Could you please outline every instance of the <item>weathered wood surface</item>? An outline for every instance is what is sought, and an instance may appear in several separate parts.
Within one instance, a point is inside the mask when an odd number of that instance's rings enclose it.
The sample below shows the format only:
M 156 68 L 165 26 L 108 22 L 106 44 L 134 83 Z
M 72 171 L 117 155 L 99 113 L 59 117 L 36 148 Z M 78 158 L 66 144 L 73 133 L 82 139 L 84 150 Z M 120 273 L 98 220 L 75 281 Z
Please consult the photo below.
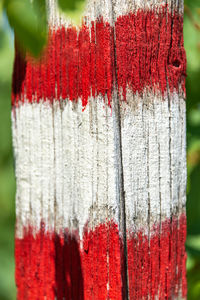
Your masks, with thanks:
M 169 1 L 89 0 L 83 26 L 78 29 L 72 26 L 58 14 L 54 0 L 47 0 L 50 34 L 49 44 L 43 57 L 37 63 L 28 55 L 23 59 L 16 49 L 13 80 L 12 109 L 13 138 L 16 166 L 17 191 L 16 196 L 16 279 L 18 299 L 79 299 L 92 300 L 119 299 L 181 299 L 186 297 L 185 250 L 184 245 L 186 234 L 185 199 L 186 185 L 185 106 L 185 56 L 182 33 L 183 19 L 183 1 Z

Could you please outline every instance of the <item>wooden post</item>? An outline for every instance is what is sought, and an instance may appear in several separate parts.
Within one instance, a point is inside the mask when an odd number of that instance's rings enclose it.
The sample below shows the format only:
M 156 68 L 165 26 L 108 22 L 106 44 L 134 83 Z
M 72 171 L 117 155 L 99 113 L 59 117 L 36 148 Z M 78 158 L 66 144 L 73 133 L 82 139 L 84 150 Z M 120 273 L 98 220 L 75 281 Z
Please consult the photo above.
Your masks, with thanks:
M 16 50 L 13 78 L 12 109 L 13 139 L 15 156 L 17 189 L 16 196 L 16 240 L 15 249 L 17 296 L 18 300 L 31 299 L 101 300 L 112 299 L 175 299 L 186 298 L 185 242 L 186 232 L 185 199 L 186 195 L 185 88 L 186 61 L 183 43 L 183 0 L 144 0 L 89 0 L 83 24 L 79 29 L 69 24 L 59 13 L 54 0 L 48 0 L 49 34 L 49 43 L 42 58 L 37 62 L 28 54 L 24 57 Z

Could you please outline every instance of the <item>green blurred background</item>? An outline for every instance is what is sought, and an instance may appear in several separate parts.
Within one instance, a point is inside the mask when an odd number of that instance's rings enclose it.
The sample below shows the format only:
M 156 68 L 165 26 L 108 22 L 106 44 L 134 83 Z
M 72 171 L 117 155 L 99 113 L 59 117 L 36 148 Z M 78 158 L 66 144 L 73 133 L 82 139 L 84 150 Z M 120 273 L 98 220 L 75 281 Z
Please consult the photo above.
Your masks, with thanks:
M 188 300 L 200 300 L 200 0 L 186 0 L 185 5 L 184 28 L 184 38 L 188 64 L 187 71 L 188 76 L 186 85 L 187 91 L 187 142 L 188 166 L 187 212 L 188 222 L 188 233 L 186 246 L 188 255 L 187 265 L 188 295 Z M 14 40 L 13 33 L 8 24 L 5 12 L 2 9 L 2 2 L 0 1 L 0 300 L 13 300 L 16 298 L 15 294 L 14 271 L 14 238 L 15 206 L 14 201 L 15 189 L 14 166 L 12 148 L 11 123 L 10 114 L 11 110 L 10 99 L 12 71 L 14 55 Z M 73 17 L 78 19 L 81 10 L 76 10 L 73 4 Z

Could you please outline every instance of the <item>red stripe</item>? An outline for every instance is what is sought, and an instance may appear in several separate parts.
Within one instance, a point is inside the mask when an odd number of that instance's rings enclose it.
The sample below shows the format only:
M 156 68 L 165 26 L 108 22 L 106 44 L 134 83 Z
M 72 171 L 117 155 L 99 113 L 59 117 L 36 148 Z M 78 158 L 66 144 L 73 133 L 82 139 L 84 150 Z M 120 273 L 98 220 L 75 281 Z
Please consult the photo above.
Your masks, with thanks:
M 90 57 L 90 46 L 88 49 L 88 45 L 90 45 L 90 41 L 88 28 L 85 26 L 83 26 L 80 31 L 79 34 L 78 40 L 79 58 L 78 69 L 79 67 L 78 78 L 78 86 L 79 84 L 78 91 L 79 97 L 83 98 L 82 99 L 82 104 L 84 108 L 87 104 L 88 99 L 90 95 L 90 90 L 91 86 L 90 79 L 90 68 L 91 64 Z
M 91 29 L 83 25 L 79 32 L 73 27 L 54 30 L 49 33 L 49 42 L 42 61 L 36 63 L 33 69 L 33 61 L 28 54 L 25 59 L 20 58 L 17 53 L 14 67 L 13 90 L 12 100 L 14 105 L 18 99 L 23 99 L 24 93 L 30 102 L 34 102 L 34 95 L 37 94 L 37 99 L 60 99 L 60 92 L 62 89 L 62 98 L 77 101 L 79 96 L 82 100 L 83 108 L 87 104 L 89 95 L 95 96 L 101 94 L 104 98 L 106 94 L 110 103 L 114 82 L 114 31 L 109 24 L 101 19 L 91 24 Z M 165 7 L 157 13 L 150 11 L 138 11 L 137 13 L 119 17 L 115 23 L 116 39 L 116 64 L 118 88 L 125 100 L 127 86 L 135 93 L 137 92 L 142 93 L 145 88 L 152 90 L 154 92 L 158 90 L 163 93 L 167 90 L 167 77 L 170 91 L 179 90 L 180 85 L 184 91 L 186 70 L 186 59 L 183 44 L 183 21 L 182 16 L 175 12 L 172 16 Z M 31 83 L 33 70 L 37 75 L 41 85 Z M 46 78 L 45 80 L 42 72 L 38 72 L 41 64 L 45 68 Z
M 123 261 L 123 249 L 121 240 L 119 236 L 118 226 L 111 222 L 106 224 L 102 224 L 96 227 L 94 231 L 85 231 L 82 243 L 79 241 L 78 232 L 69 233 L 66 229 L 64 234 L 52 234 L 44 232 L 44 227 L 43 225 L 40 232 L 33 236 L 31 228 L 26 231 L 23 239 L 16 239 L 15 246 L 17 295 L 17 299 L 44 299 L 45 297 L 50 300 L 56 298 L 60 300 L 64 298 L 73 300 L 84 299 L 90 300 L 95 299 L 101 300 L 110 299 L 123 299 L 124 278 Z M 128 265 L 129 287 L 130 299 L 140 299 L 147 298 L 148 294 L 153 300 L 158 294 L 160 299 L 172 299 L 182 288 L 182 294 L 185 298 L 187 289 L 186 284 L 186 275 L 185 264 L 186 256 L 184 244 L 186 237 L 186 218 L 184 214 L 177 221 L 176 217 L 171 223 L 168 219 L 159 226 L 155 226 L 150 239 L 141 231 L 128 238 Z M 106 286 L 109 281 L 109 288 Z
M 141 232 L 134 234 L 132 238 L 128 240 L 128 255 L 129 275 L 130 299 L 142 299 L 148 295 L 150 295 L 151 299 L 155 299 L 155 295 L 159 295 L 159 299 L 171 299 L 179 294 L 182 289 L 182 298 L 186 297 L 187 292 L 186 277 L 186 264 L 185 266 L 186 259 L 185 244 L 186 236 L 186 218 L 184 214 L 177 220 L 173 221 L 167 220 L 160 225 L 154 228 L 152 236 L 150 240 Z

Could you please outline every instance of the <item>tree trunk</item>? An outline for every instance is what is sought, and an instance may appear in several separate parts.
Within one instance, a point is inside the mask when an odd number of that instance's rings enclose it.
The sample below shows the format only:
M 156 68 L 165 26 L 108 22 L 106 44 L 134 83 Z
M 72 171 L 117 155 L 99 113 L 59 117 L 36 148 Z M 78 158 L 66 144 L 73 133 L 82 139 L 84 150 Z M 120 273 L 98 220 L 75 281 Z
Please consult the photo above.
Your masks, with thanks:
M 120 299 L 181 299 L 186 297 L 185 243 L 186 231 L 185 201 L 186 197 L 185 80 L 186 59 L 183 44 L 183 0 L 145 0 L 89 0 L 85 18 L 80 29 L 73 27 L 60 15 L 53 0 L 48 0 L 49 32 L 49 43 L 42 57 L 37 62 L 28 54 L 24 57 L 16 50 L 13 78 L 12 109 L 13 139 L 16 167 L 17 190 L 16 195 L 16 241 L 15 246 L 17 299 L 93 300 Z

